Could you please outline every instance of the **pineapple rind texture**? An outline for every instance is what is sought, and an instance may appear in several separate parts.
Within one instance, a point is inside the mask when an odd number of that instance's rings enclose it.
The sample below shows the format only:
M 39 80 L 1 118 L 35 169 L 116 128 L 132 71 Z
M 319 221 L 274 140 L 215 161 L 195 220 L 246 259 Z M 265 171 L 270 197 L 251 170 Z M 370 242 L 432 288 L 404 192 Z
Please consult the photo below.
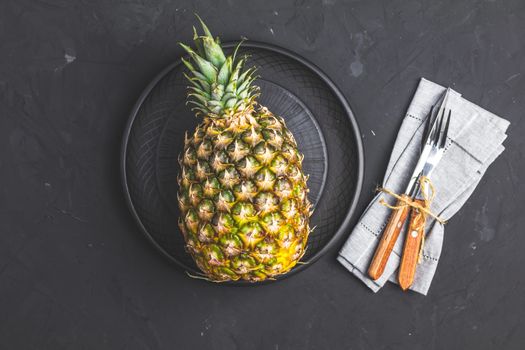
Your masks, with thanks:
M 203 116 L 203 121 L 191 135 L 186 134 L 183 152 L 179 155 L 180 172 L 178 178 L 178 202 L 180 210 L 179 226 L 186 243 L 186 248 L 207 278 L 214 281 L 245 280 L 254 282 L 273 278 L 291 270 L 304 255 L 310 230 L 309 221 L 311 205 L 307 197 L 307 179 L 302 170 L 303 155 L 298 151 L 295 139 L 282 118 L 274 115 L 267 108 L 257 104 L 258 89 L 254 84 L 254 69 L 242 69 L 246 58 L 236 59 L 237 47 L 231 56 L 224 55 L 218 38 L 214 39 L 206 26 L 200 19 L 204 34 L 200 37 L 194 28 L 195 50 L 185 45 L 181 44 L 191 57 L 191 61 L 183 60 L 191 75 L 187 77 L 191 84 L 188 99 L 197 115 Z
M 307 178 L 302 172 L 302 155 L 298 152 L 296 142 L 282 119 L 275 116 L 264 107 L 258 107 L 231 118 L 205 118 L 192 135 L 186 137 L 184 150 L 179 159 L 181 170 L 179 177 L 179 205 L 181 212 L 179 225 L 185 239 L 187 251 L 192 255 L 198 266 L 208 278 L 217 281 L 242 279 L 252 281 L 259 281 L 289 272 L 304 254 L 309 232 L 310 204 L 307 197 Z

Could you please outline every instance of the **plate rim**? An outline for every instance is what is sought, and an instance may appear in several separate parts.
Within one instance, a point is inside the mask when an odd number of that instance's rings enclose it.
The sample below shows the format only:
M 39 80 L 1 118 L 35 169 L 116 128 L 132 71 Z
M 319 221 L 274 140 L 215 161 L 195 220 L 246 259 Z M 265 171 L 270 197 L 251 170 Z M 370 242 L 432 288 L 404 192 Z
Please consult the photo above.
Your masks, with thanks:
M 247 48 L 262 49 L 278 53 L 296 61 L 306 67 L 321 79 L 335 95 L 341 104 L 352 126 L 356 145 L 358 167 L 356 185 L 352 195 L 352 202 L 346 213 L 343 221 L 337 230 L 324 247 L 311 257 L 307 263 L 297 265 L 292 270 L 272 281 L 264 281 L 260 283 L 228 283 L 228 285 L 247 285 L 256 286 L 282 280 L 304 270 L 312 265 L 330 250 L 334 248 L 348 229 L 352 218 L 354 214 L 361 194 L 365 170 L 364 153 L 360 129 L 353 110 L 344 95 L 333 81 L 317 66 L 295 52 L 276 45 L 255 41 L 244 41 L 242 45 Z M 127 152 L 129 137 L 140 108 L 149 94 L 163 77 L 182 62 L 174 61 L 159 72 L 146 86 L 133 106 L 127 120 L 122 137 L 119 166 L 122 189 L 128 209 L 143 235 L 147 238 L 160 253 L 185 271 L 187 267 L 172 256 L 154 239 L 143 224 L 133 203 L 129 189 L 126 170 L 127 166 Z M 223 44 L 223 48 L 232 48 L 240 41 L 231 41 Z

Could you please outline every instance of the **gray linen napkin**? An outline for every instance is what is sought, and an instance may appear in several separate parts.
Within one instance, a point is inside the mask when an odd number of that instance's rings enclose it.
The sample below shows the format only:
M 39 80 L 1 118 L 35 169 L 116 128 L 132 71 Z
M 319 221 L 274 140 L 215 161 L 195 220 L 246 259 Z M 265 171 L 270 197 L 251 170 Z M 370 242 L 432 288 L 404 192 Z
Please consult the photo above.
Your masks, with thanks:
M 445 153 L 433 173 L 431 179 L 436 190 L 436 194 L 430 210 L 446 220 L 450 219 L 463 205 L 471 195 L 488 167 L 504 150 L 502 143 L 505 139 L 509 122 L 462 98 L 459 93 L 449 89 L 447 107 L 452 109 L 452 116 Z M 392 205 L 396 200 L 385 194 L 379 192 L 366 209 L 339 254 L 338 261 L 376 293 L 388 280 L 397 283 L 397 272 L 404 241 L 404 234 L 400 235 L 387 264 L 384 274 L 376 282 L 368 277 L 367 270 L 391 211 L 379 203 L 381 197 Z M 432 107 L 438 100 L 446 88 L 422 78 L 406 114 L 396 140 L 383 181 L 383 186 L 397 193 L 403 192 L 419 156 L 424 127 L 424 121 Z M 444 230 L 444 226 L 429 218 L 427 222 L 425 243 L 423 251 L 423 258 L 417 269 L 414 282 L 410 289 L 426 296 L 435 273 L 442 249 Z

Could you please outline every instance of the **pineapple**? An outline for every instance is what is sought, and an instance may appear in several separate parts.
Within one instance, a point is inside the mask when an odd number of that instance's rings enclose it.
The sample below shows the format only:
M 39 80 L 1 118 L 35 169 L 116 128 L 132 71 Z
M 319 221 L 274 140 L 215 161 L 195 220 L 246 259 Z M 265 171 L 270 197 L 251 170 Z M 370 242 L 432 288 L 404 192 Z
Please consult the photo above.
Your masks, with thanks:
M 244 69 L 246 57 L 236 58 L 238 46 L 230 57 L 224 54 L 218 38 L 214 39 L 206 25 L 199 18 L 204 34 L 199 36 L 194 28 L 194 48 L 181 44 L 192 60 L 182 60 L 191 73 L 185 76 L 191 84 L 188 98 L 202 122 L 190 136 L 186 134 L 183 151 L 179 158 L 180 166 L 178 200 L 180 211 L 179 225 L 186 243 L 186 248 L 206 277 L 213 281 L 247 280 L 252 282 L 265 280 L 287 272 L 294 267 L 304 254 L 309 233 L 310 204 L 307 197 L 307 179 L 302 170 L 303 155 L 298 151 L 296 141 L 282 118 L 274 115 L 265 107 L 257 103 L 258 89 L 254 84 L 254 68 Z

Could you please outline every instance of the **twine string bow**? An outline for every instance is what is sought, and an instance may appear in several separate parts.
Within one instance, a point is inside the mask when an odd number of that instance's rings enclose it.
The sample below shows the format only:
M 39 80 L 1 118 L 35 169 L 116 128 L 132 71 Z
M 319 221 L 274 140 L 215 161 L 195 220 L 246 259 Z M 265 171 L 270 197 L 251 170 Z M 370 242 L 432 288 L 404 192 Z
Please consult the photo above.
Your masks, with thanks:
M 419 224 L 424 226 L 426 222 L 426 218 L 430 216 L 442 225 L 446 224 L 446 220 L 431 212 L 430 207 L 436 193 L 435 188 L 430 179 L 426 176 L 421 176 L 419 179 L 423 201 L 416 201 L 412 198 L 408 196 L 402 196 L 384 187 L 378 187 L 376 191 L 385 193 L 397 199 L 396 205 L 391 205 L 384 200 L 382 197 L 379 202 L 380 204 L 393 210 L 404 208 L 408 206 L 419 211 L 423 217 Z M 419 261 L 422 257 L 425 237 L 424 227 L 418 226 L 413 229 L 418 231 L 423 228 L 423 232 L 422 239 L 419 251 Z

